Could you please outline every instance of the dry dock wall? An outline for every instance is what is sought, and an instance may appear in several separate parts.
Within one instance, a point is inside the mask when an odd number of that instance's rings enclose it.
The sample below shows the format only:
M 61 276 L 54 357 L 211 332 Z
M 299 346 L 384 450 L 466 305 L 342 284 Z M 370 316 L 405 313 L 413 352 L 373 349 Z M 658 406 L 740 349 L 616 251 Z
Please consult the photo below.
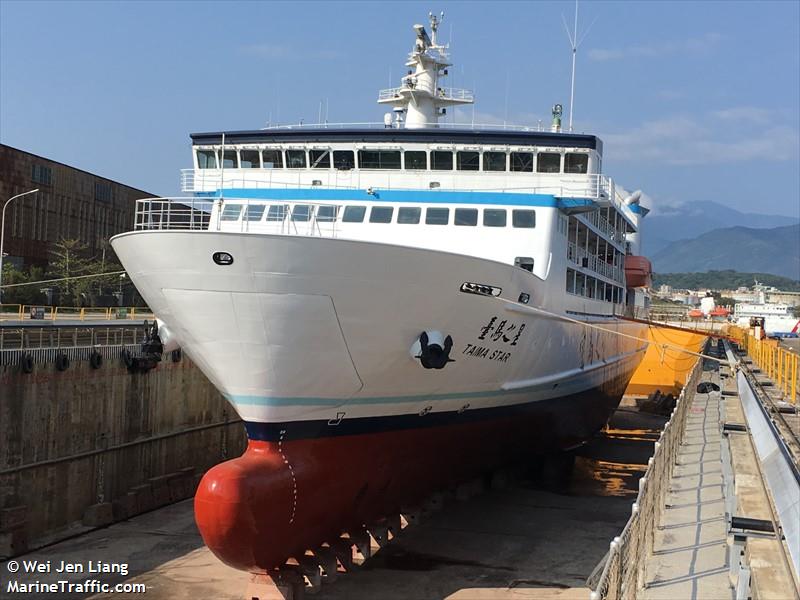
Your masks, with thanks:
M 84 530 L 132 516 L 193 495 L 199 476 L 216 463 L 242 453 L 246 442 L 243 427 L 231 408 L 195 365 L 185 357 L 174 363 L 169 356 L 152 371 L 132 374 L 122 363 L 119 347 L 102 349 L 106 356 L 101 367 L 93 370 L 87 360 L 73 359 L 67 371 L 59 372 L 51 360 L 38 359 L 31 374 L 24 374 L 16 361 L 5 358 L 0 369 L 0 558 L 16 555 L 28 549 Z

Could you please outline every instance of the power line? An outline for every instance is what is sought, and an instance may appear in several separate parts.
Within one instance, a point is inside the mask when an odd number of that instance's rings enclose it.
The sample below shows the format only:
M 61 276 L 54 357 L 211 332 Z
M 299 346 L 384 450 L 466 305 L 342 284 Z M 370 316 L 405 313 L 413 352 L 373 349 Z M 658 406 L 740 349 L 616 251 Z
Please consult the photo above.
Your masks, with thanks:
M 14 288 L 18 287 L 36 285 L 81 279 L 124 274 L 127 271 L 121 270 L 122 271 L 117 271 L 98 274 L 94 274 L 77 276 L 53 279 L 30 282 L 0 285 L 0 289 Z

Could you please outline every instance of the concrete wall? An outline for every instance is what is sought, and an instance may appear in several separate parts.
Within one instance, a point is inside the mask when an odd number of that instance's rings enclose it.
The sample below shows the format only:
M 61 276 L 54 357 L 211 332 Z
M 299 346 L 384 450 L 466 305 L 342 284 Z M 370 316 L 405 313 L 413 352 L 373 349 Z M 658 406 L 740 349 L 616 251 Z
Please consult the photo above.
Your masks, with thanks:
M 12 355 L 3 355 L 0 368 L 0 557 L 18 554 L 36 546 L 80 531 L 82 527 L 104 525 L 192 495 L 200 475 L 212 465 L 242 453 L 246 444 L 243 426 L 228 404 L 187 357 L 173 363 L 169 357 L 149 373 L 130 373 L 119 358 L 120 348 L 103 348 L 106 357 L 100 369 L 92 370 L 87 360 L 76 357 L 65 372 L 56 371 L 53 361 L 38 357 L 32 374 L 23 373 Z

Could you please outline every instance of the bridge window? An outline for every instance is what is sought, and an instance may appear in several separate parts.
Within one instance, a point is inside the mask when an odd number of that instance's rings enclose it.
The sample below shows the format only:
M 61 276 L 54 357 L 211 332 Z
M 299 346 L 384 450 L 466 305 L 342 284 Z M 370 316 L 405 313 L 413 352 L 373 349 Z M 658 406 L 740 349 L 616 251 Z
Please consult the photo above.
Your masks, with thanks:
M 223 155 L 222 162 L 222 166 L 225 168 L 239 168 L 239 165 L 237 153 L 235 150 L 225 150 Z
M 241 204 L 229 204 L 224 206 L 221 218 L 222 221 L 234 221 L 238 220 L 241 212 L 242 206 Z
M 288 205 L 270 205 L 267 214 L 266 220 L 274 222 L 280 222 L 284 221 L 287 215 L 288 211 Z
M 483 226 L 490 227 L 505 227 L 507 222 L 507 213 L 505 209 L 484 209 L 483 214 Z
M 423 170 L 427 169 L 427 153 L 424 151 L 404 151 L 405 168 L 415 170 Z
M 449 171 L 453 170 L 453 153 L 449 151 L 431 151 L 431 170 L 444 170 Z
M 292 221 L 305 222 L 309 221 L 311 218 L 313 210 L 313 206 L 307 205 L 294 205 L 292 209 L 291 219 Z
M 311 168 L 322 168 L 329 169 L 331 165 L 330 158 L 330 150 L 313 150 L 313 149 L 309 151 L 310 158 Z
M 287 168 L 306 168 L 306 152 L 303 150 L 286 150 L 286 164 Z
M 457 169 L 465 171 L 479 171 L 480 157 L 479 152 L 468 151 L 459 151 L 457 154 Z
M 416 224 L 420 223 L 421 207 L 400 207 L 398 213 L 397 224 Z
M 255 204 L 251 205 L 247 205 L 245 209 L 244 220 L 249 221 L 260 221 L 262 218 L 265 211 L 266 206 L 263 204 Z
M 564 169 L 565 173 L 584 174 L 588 172 L 588 154 L 570 153 L 565 154 L 565 162 Z
M 449 208 L 428 208 L 426 211 L 426 224 L 435 225 L 447 225 L 449 220 Z
M 560 171 L 561 156 L 557 153 L 539 153 L 537 156 L 537 172 L 542 173 L 559 173 Z
M 217 169 L 217 161 L 215 152 L 212 150 L 198 150 L 197 152 L 198 168 L 203 169 Z
M 484 171 L 506 171 L 506 164 L 507 156 L 505 152 L 483 152 L 483 167 Z
M 263 150 L 262 152 L 263 168 L 283 168 L 283 158 L 281 150 Z
M 260 168 L 260 161 L 259 152 L 256 150 L 241 150 L 240 153 L 241 168 Z
M 511 161 L 510 170 L 513 172 L 533 172 L 533 153 L 529 152 L 512 152 L 510 156 L 510 163 Z
M 335 205 L 320 205 L 317 210 L 317 222 L 332 222 L 336 220 L 338 213 L 339 207 Z
M 392 219 L 393 211 L 393 207 L 380 207 L 376 206 L 371 208 L 369 222 L 372 223 L 390 223 Z
M 333 151 L 333 161 L 335 169 L 344 170 L 349 170 L 355 168 L 355 157 L 353 151 L 340 151 Z
M 478 209 L 466 209 L 461 208 L 455 209 L 454 220 L 454 224 L 457 226 L 476 226 L 478 219 Z
M 359 150 L 359 166 L 363 169 L 401 169 L 401 155 L 400 151 L 388 150 Z
M 535 228 L 535 210 L 522 210 L 514 209 L 512 212 L 512 225 L 516 228 Z
M 342 222 L 359 223 L 364 221 L 366 210 L 366 206 L 346 206 L 343 215 Z

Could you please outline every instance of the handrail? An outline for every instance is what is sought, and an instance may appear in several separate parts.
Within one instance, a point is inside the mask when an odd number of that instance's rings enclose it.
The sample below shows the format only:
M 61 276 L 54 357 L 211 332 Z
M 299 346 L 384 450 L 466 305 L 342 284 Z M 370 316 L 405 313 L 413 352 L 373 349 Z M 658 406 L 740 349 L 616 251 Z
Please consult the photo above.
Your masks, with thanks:
M 689 404 L 688 392 L 694 390 L 703 372 L 703 360 L 698 360 L 688 376 L 670 417 L 655 444 L 655 452 L 649 460 L 644 476 L 639 480 L 639 489 L 636 500 L 632 506 L 631 516 L 620 534 L 612 540 L 602 571 L 590 594 L 590 600 L 635 598 L 644 583 L 644 564 L 653 549 L 656 528 L 665 505 L 665 500 L 669 490 L 669 482 L 673 472 L 685 427 Z
M 16 304 L 0 304 L 0 321 L 7 320 L 21 321 L 36 320 L 48 321 L 71 320 L 87 321 L 114 320 L 131 320 L 153 318 L 153 314 L 148 308 L 136 307 L 80 307 Z M 7 311 L 4 307 L 15 307 L 13 311 Z
M 729 330 L 730 334 L 769 378 L 773 379 L 786 400 L 792 404 L 797 405 L 800 364 L 800 354 L 793 350 L 781 347 L 777 341 L 768 339 L 760 339 L 748 331 L 733 325 Z

